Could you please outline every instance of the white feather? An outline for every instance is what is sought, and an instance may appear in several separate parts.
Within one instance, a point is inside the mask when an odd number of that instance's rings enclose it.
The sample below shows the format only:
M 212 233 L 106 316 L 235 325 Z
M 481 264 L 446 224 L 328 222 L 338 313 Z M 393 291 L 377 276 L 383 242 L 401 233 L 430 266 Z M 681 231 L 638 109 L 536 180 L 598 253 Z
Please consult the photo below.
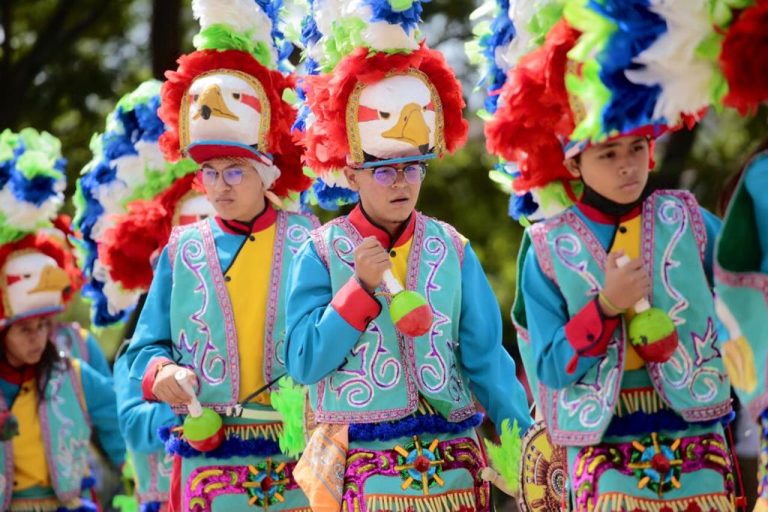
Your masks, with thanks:
M 4 187 L 0 192 L 0 211 L 5 217 L 4 224 L 23 231 L 34 231 L 39 227 L 44 226 L 55 217 L 65 201 L 63 193 L 64 187 L 62 182 L 60 188 L 57 181 L 56 191 L 39 206 L 29 202 L 18 200 L 13 194 L 10 187 Z
M 373 21 L 373 12 L 370 6 L 364 3 L 360 0 L 353 0 L 347 4 L 346 11 L 346 15 L 351 16 L 356 16 L 363 20 L 367 26 L 362 35 L 363 39 L 372 49 L 381 51 L 385 50 L 398 48 L 414 50 L 418 47 L 418 43 L 415 39 L 415 29 L 406 32 L 400 24 L 391 24 L 384 21 Z
M 655 118 L 666 118 L 669 123 L 676 124 L 680 119 L 681 113 L 694 113 L 707 105 L 710 98 L 710 85 L 713 77 L 714 69 L 712 64 L 696 56 L 696 49 L 712 31 L 705 0 L 651 0 L 650 9 L 664 18 L 667 24 L 667 32 L 663 34 L 645 51 L 635 59 L 636 63 L 646 65 L 642 70 L 629 70 L 625 73 L 628 79 L 638 84 L 651 85 L 661 85 L 662 91 L 656 105 L 654 114 Z
M 251 35 L 253 41 L 266 43 L 272 54 L 273 63 L 277 55 L 274 42 L 271 36 L 272 26 L 272 21 L 254 0 L 192 0 L 193 15 L 199 22 L 202 30 L 212 25 L 221 24 L 229 26 L 236 32 L 243 34 L 247 33 Z
M 350 189 L 349 183 L 343 171 L 334 170 L 323 175 L 322 180 L 329 186 L 334 186 L 343 188 Z
M 107 307 L 108 311 L 112 316 L 132 308 L 137 302 L 141 292 L 135 292 L 127 291 L 118 283 L 112 280 L 109 276 L 108 270 L 98 258 L 94 263 L 93 278 L 104 283 L 103 290 L 104 295 L 107 299 Z
M 495 56 L 497 65 L 504 70 L 509 70 L 515 66 L 521 57 L 531 52 L 536 46 L 534 42 L 534 36 L 528 29 L 529 24 L 535 15 L 544 7 L 553 3 L 553 0 L 511 0 L 508 11 L 508 15 L 515 27 L 515 36 L 509 44 L 504 48 L 498 48 Z

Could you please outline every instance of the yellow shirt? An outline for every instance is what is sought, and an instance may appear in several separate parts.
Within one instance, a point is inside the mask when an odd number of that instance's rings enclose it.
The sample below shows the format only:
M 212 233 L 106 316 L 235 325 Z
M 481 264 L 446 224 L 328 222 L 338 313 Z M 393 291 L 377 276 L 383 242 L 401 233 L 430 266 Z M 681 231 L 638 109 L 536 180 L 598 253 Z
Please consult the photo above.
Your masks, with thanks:
M 641 256 L 641 240 L 642 216 L 639 215 L 620 224 L 617 230 L 613 245 L 609 251 L 612 252 L 623 250 L 625 255 L 631 259 L 635 259 Z M 627 339 L 626 346 L 625 369 L 630 370 L 634 370 L 639 369 L 645 366 L 645 362 L 637 353 Z M 627 322 L 635 315 L 634 309 L 630 308 L 624 315 Z
M 226 284 L 233 310 L 237 335 L 240 365 L 240 386 L 239 399 L 243 399 L 253 392 L 265 385 L 263 370 L 264 366 L 265 328 L 270 282 L 272 275 L 272 261 L 276 231 L 276 223 L 267 228 L 249 235 L 232 265 L 225 275 Z M 263 405 L 270 405 L 269 393 L 263 392 L 253 402 Z
M 37 486 L 50 488 L 51 484 L 45 453 L 40 421 L 38 413 L 38 398 L 35 380 L 31 379 L 22 384 L 18 395 L 11 409 L 19 424 L 19 435 L 12 439 L 14 473 L 13 492 L 19 492 Z

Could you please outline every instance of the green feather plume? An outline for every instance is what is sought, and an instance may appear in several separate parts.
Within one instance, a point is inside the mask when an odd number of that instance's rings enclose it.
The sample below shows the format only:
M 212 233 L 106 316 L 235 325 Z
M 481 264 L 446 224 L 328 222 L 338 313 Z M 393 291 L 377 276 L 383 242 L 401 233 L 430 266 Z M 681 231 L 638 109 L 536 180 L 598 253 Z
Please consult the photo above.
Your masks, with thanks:
M 511 429 L 509 427 L 509 419 L 504 419 L 501 425 L 500 445 L 496 445 L 488 440 L 484 440 L 489 459 L 492 467 L 499 472 L 510 491 L 519 492 L 520 484 L 519 478 L 520 472 L 522 452 L 522 442 L 520 429 L 516 419 Z
M 271 394 L 271 402 L 274 409 L 280 413 L 283 418 L 283 431 L 278 440 L 280 448 L 283 454 L 296 458 L 302 453 L 306 445 L 306 439 L 304 429 L 304 413 L 306 388 L 296 384 L 291 378 L 286 376 L 279 381 L 279 390 Z

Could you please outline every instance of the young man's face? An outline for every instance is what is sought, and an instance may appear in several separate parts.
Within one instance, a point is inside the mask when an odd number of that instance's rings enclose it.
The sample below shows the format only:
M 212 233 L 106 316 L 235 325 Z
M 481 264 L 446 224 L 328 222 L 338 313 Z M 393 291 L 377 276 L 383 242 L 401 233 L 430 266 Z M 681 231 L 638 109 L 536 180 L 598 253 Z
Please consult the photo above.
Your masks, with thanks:
M 237 159 L 219 158 L 208 161 L 201 166 L 200 176 L 208 199 L 222 219 L 229 220 L 250 221 L 264 209 L 265 201 L 263 181 L 253 164 L 245 159 Z
M 646 186 L 649 176 L 650 149 L 648 140 L 644 137 L 636 136 L 626 136 L 592 146 L 581 153 L 578 158 L 572 158 L 565 161 L 565 165 L 574 177 L 581 177 L 585 184 L 604 197 L 619 204 L 629 204 L 638 200 Z
M 397 164 L 377 168 L 363 169 L 346 169 L 345 174 L 352 190 L 359 193 L 362 206 L 370 218 L 384 227 L 395 227 L 406 221 L 414 210 L 419 194 L 426 167 L 426 163 L 412 162 L 411 163 Z M 396 174 L 391 170 L 396 168 Z

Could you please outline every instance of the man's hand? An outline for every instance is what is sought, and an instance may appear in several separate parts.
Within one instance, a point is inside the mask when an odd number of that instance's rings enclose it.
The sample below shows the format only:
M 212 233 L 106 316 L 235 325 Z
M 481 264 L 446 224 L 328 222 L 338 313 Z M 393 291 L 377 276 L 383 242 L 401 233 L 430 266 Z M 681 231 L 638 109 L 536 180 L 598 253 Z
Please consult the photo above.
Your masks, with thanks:
M 174 364 L 169 364 L 162 367 L 157 374 L 151 391 L 158 400 L 175 406 L 186 405 L 190 402 L 191 398 L 183 389 L 176 380 L 175 373 L 181 370 L 189 373 L 188 378 L 195 379 L 194 375 L 190 370 Z
M 623 256 L 623 251 L 609 253 L 606 265 L 605 283 L 602 293 L 605 300 L 600 302 L 604 312 L 610 316 L 614 316 L 632 307 L 641 299 L 649 295 L 652 290 L 652 284 L 641 258 L 634 259 L 622 266 L 618 265 L 617 260 Z M 621 311 L 610 311 L 613 307 L 621 309 Z
M 388 252 L 382 246 L 378 240 L 374 237 L 367 237 L 363 241 L 355 250 L 355 275 L 358 280 L 366 290 L 372 293 L 382 282 L 384 272 L 392 267 Z

